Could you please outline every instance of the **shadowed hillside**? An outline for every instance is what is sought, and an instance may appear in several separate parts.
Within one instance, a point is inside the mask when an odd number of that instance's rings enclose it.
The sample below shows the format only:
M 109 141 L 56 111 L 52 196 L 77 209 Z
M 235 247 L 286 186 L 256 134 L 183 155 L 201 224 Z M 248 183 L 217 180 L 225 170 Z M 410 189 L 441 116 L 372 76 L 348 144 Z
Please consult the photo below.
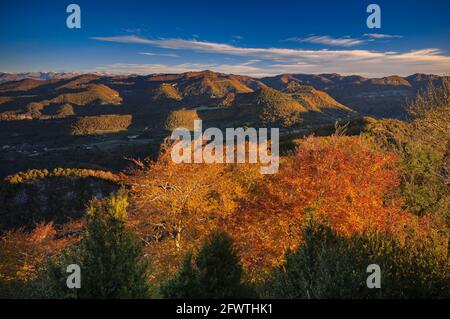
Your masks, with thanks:
M 283 135 L 292 134 L 304 136 L 312 133 L 322 135 L 334 131 L 336 122 L 343 124 L 350 122 L 349 129 L 356 134 L 361 127 L 359 118 L 363 115 L 377 117 L 404 117 L 403 105 L 406 99 L 410 98 L 432 81 L 438 83 L 442 77 L 420 74 L 404 77 L 393 76 L 377 79 L 370 79 L 359 76 L 342 76 L 338 74 L 307 75 L 303 74 L 286 74 L 268 78 L 258 79 L 246 76 L 203 71 L 178 74 L 129 75 L 109 76 L 94 74 L 52 75 L 42 81 L 33 75 L 23 80 L 0 83 L 0 146 L 3 150 L 0 160 L 2 176 L 21 170 L 35 167 L 52 169 L 69 163 L 77 167 L 90 168 L 97 165 L 115 168 L 124 168 L 130 155 L 148 156 L 153 155 L 167 134 L 166 128 L 172 128 L 195 118 L 203 120 L 203 127 L 280 127 Z
M 405 118 L 406 114 L 405 107 L 407 101 L 413 99 L 420 90 L 425 88 L 431 83 L 436 84 L 443 78 L 435 75 L 417 74 L 406 77 L 394 76 L 390 76 L 382 78 L 371 79 L 355 75 L 349 76 L 342 76 L 338 74 L 321 74 L 317 75 L 309 74 L 287 74 L 271 77 L 262 78 L 261 81 L 269 86 L 279 90 L 283 90 L 293 83 L 312 86 L 317 89 L 325 91 L 338 101 L 343 104 L 360 113 L 377 117 Z

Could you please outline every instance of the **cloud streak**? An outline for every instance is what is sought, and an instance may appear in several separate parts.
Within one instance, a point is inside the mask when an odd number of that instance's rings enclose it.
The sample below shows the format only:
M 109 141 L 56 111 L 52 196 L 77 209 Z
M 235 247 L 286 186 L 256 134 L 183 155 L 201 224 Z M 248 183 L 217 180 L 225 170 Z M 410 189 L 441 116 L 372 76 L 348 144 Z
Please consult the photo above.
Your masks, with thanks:
M 378 33 L 367 33 L 362 36 L 372 39 L 390 39 L 399 38 L 403 38 L 403 36 L 399 35 L 382 34 Z
M 329 36 L 309 36 L 311 37 L 302 38 L 298 37 L 294 37 L 286 39 L 285 41 L 303 43 L 312 43 L 332 46 L 336 46 L 349 47 L 363 44 L 367 41 L 359 39 L 355 39 L 347 37 L 337 38 L 333 38 Z
M 178 55 L 169 53 L 161 53 L 145 52 L 139 52 L 137 53 L 141 55 L 152 56 L 157 56 L 174 57 L 178 57 Z
M 191 63 L 185 63 L 172 65 L 166 64 L 147 64 L 125 63 L 118 63 L 102 66 L 96 68 L 96 71 L 117 74 L 150 74 L 173 73 L 181 73 L 193 71 L 202 71 L 207 69 L 222 73 L 245 74 L 249 74 L 258 77 L 267 76 L 277 74 L 270 72 L 263 72 L 260 68 L 243 63 L 244 64 L 213 64 Z
M 442 74 L 450 72 L 450 57 L 445 55 L 438 48 L 429 48 L 407 52 L 375 51 L 350 49 L 336 50 L 311 50 L 280 48 L 260 48 L 242 47 L 219 43 L 194 40 L 176 39 L 148 39 L 135 36 L 114 36 L 110 37 L 99 37 L 91 38 L 100 41 L 149 45 L 159 48 L 175 50 L 183 50 L 201 53 L 243 57 L 253 60 L 262 60 L 249 64 L 240 63 L 232 65 L 224 64 L 215 64 L 210 68 L 221 72 L 231 72 L 256 76 L 286 73 L 312 73 L 335 72 L 345 74 L 358 74 L 370 76 L 381 76 L 390 74 L 407 75 L 418 72 Z M 174 69 L 182 68 L 186 65 L 170 66 L 157 64 L 157 66 L 162 66 Z M 227 66 L 230 70 L 224 70 Z M 156 68 L 153 64 L 152 68 Z

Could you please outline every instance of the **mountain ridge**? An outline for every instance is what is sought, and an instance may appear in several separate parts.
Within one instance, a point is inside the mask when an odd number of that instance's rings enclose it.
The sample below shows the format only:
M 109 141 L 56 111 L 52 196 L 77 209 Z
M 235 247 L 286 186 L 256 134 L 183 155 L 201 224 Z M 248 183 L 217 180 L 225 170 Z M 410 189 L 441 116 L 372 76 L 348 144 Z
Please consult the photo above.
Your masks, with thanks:
M 288 95 L 310 111 L 320 111 L 324 109 L 333 109 L 343 111 L 354 111 L 368 116 L 401 118 L 407 116 L 404 108 L 408 100 L 412 98 L 429 84 L 439 81 L 442 77 L 437 75 L 417 73 L 404 77 L 395 75 L 379 78 L 369 78 L 357 75 L 342 75 L 335 73 L 309 74 L 299 73 L 282 74 L 270 77 L 256 78 L 244 75 L 229 74 L 205 70 L 180 73 L 163 73 L 144 75 L 105 75 L 100 73 L 40 72 L 18 73 L 20 80 L 2 82 L 2 80 L 14 78 L 14 73 L 0 73 L 0 104 L 2 108 L 0 112 L 7 111 L 18 105 L 26 105 L 31 102 L 70 103 L 81 105 L 94 103 L 115 104 L 123 103 L 141 107 L 152 108 L 162 105 L 169 105 L 175 107 L 187 107 L 212 106 L 225 107 L 235 104 L 236 95 L 251 93 L 269 87 Z M 31 99 L 29 93 L 42 98 L 38 101 Z M 85 102 L 81 101 L 85 96 L 89 96 Z M 108 94 L 114 97 L 109 99 Z

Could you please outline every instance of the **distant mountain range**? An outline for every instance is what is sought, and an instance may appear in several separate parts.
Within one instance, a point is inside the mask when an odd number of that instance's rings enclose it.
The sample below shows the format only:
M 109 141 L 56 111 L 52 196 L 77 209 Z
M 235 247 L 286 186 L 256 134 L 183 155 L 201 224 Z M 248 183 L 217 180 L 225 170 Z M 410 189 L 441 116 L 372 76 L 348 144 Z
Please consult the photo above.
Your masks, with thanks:
M 81 72 L 28 72 L 20 73 L 0 72 L 0 84 L 6 82 L 13 81 L 17 81 L 25 79 L 47 80 L 60 79 L 67 79 L 84 74 Z M 108 73 L 102 72 L 95 72 L 94 74 L 104 75 L 108 75 Z
M 258 79 L 246 76 L 203 71 L 177 74 L 127 75 L 82 74 L 70 73 L 31 73 L 16 75 L 2 73 L 1 78 L 9 80 L 0 84 L 0 176 L 34 167 L 51 168 L 69 165 L 75 167 L 100 167 L 110 169 L 127 166 L 126 158 L 142 158 L 156 154 L 160 144 L 173 128 L 168 123 L 175 123 L 177 127 L 191 127 L 193 119 L 203 119 L 203 128 L 216 127 L 223 129 L 231 127 L 279 127 L 281 137 L 330 134 L 335 131 L 336 122 L 346 125 L 348 134 L 358 134 L 366 125 L 375 121 L 366 115 L 374 117 L 405 117 L 404 103 L 431 82 L 438 82 L 442 79 L 438 76 L 418 74 L 403 78 L 395 76 L 378 79 L 370 79 L 358 76 L 290 74 Z
M 416 74 L 407 77 L 393 76 L 371 79 L 356 75 L 344 76 L 337 74 L 285 74 L 257 79 L 247 76 L 218 73 L 209 71 L 166 74 L 116 76 L 100 74 L 60 73 L 54 72 L 0 73 L 0 113 L 5 112 L 25 113 L 29 108 L 29 103 L 41 103 L 41 111 L 45 112 L 44 108 L 53 105 L 71 104 L 75 106 L 98 105 L 123 105 L 149 109 L 166 108 L 192 108 L 202 106 L 215 106 L 241 110 L 247 114 L 258 114 L 251 108 L 261 105 L 258 109 L 268 111 L 264 107 L 270 105 L 274 112 L 284 112 L 287 105 L 301 113 L 330 114 L 342 114 L 346 112 L 355 112 L 376 117 L 389 117 L 400 118 L 405 116 L 404 106 L 407 101 L 415 96 L 419 90 L 423 89 L 431 82 L 438 82 L 442 78 L 436 75 Z M 245 111 L 246 106 L 250 107 Z
M 372 79 L 354 75 L 350 76 L 344 76 L 337 74 L 321 74 L 317 75 L 305 74 L 285 74 L 277 76 L 262 78 L 261 81 L 271 87 L 279 90 L 283 90 L 293 83 L 297 83 L 301 85 L 309 85 L 319 90 L 323 90 L 340 102 L 348 106 L 359 113 L 379 117 L 389 117 L 400 118 L 405 116 L 404 106 L 407 101 L 413 99 L 419 90 L 426 88 L 431 82 L 435 83 L 440 81 L 441 77 L 436 75 L 416 74 L 407 77 L 393 76 Z
M 12 81 L 17 81 L 25 79 L 47 80 L 56 79 L 63 79 L 70 78 L 75 76 L 80 75 L 80 73 L 68 72 L 37 72 L 15 73 L 6 73 L 0 72 L 0 83 Z
M 294 126 L 306 121 L 326 122 L 355 113 L 350 108 L 337 101 L 328 94 L 312 87 L 293 82 L 278 90 L 268 86 L 261 81 L 250 77 L 204 71 L 179 74 L 161 74 L 145 76 L 103 76 L 95 74 L 84 74 L 61 79 L 56 76 L 52 79 L 40 80 L 33 78 L 7 82 L 0 84 L 0 112 L 7 117 L 44 119 L 55 114 L 55 109 L 68 109 L 68 104 L 75 110 L 69 115 L 96 115 L 103 112 L 98 106 L 118 106 L 117 111 L 123 113 L 130 112 L 135 114 L 146 113 L 166 113 L 180 108 L 197 110 L 201 108 L 205 111 L 215 109 L 229 110 L 222 115 L 235 122 L 257 125 L 261 124 L 280 125 L 281 127 Z M 208 118 L 216 117 L 217 121 L 222 120 L 219 115 L 209 115 Z

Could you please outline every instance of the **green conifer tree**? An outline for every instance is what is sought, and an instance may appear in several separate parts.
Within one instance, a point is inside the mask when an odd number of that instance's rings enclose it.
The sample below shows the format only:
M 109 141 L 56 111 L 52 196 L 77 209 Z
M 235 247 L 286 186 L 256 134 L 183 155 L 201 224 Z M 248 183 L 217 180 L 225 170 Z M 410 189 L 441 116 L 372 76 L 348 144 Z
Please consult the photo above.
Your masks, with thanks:
M 192 255 L 188 254 L 176 276 L 161 287 L 161 294 L 166 298 L 234 298 L 249 297 L 253 296 L 253 292 L 249 285 L 243 283 L 243 270 L 232 241 L 225 233 L 215 233 L 206 241 L 196 256 L 193 262 Z
M 120 190 L 117 195 L 111 195 L 107 201 L 94 201 L 88 210 L 87 223 L 84 236 L 80 244 L 64 254 L 58 263 L 51 263 L 49 267 L 49 278 L 52 289 L 50 289 L 56 297 L 97 298 L 144 298 L 149 296 L 149 287 L 147 273 L 147 263 L 143 260 L 141 244 L 135 234 L 126 227 L 125 223 L 127 216 L 127 196 L 125 190 Z M 65 281 L 68 275 L 64 269 L 70 264 L 78 264 L 81 269 L 81 289 L 67 289 Z

